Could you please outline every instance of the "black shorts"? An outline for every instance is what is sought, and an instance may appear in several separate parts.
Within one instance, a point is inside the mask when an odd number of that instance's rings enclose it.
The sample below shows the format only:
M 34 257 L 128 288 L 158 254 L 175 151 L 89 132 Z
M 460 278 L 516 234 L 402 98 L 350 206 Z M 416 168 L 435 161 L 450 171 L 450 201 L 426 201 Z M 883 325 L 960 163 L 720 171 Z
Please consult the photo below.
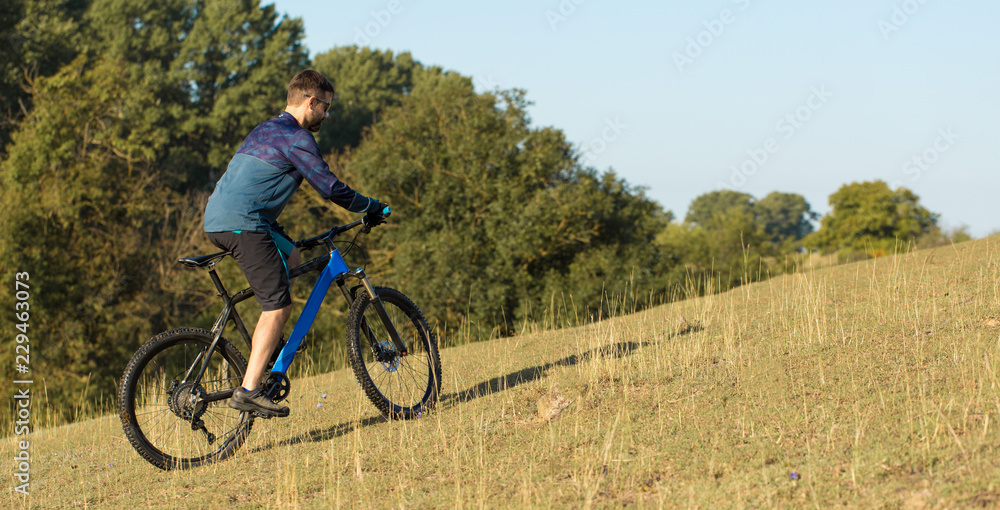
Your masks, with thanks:
M 230 232 L 207 232 L 209 240 L 219 248 L 232 252 L 262 308 L 263 311 L 273 311 L 291 305 L 289 281 L 285 260 L 272 236 L 281 234 L 264 231 L 244 231 L 240 233 Z

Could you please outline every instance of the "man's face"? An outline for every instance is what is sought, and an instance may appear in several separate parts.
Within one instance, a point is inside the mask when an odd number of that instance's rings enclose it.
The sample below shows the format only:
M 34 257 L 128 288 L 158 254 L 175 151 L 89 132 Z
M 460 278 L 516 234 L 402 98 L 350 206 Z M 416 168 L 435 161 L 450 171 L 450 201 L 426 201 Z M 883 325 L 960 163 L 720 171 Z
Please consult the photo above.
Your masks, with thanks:
M 307 100 L 309 103 L 309 107 L 306 113 L 303 127 L 313 132 L 318 132 L 322 123 L 328 117 L 328 111 L 331 106 L 332 97 L 332 93 L 324 91 L 318 95 L 310 96 Z

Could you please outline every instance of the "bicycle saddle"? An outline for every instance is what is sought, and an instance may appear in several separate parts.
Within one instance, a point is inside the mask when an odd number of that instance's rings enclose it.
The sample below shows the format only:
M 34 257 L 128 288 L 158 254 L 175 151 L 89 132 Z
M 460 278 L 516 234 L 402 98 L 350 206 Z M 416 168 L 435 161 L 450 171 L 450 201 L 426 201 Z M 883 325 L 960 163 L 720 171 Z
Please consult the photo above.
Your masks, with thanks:
M 204 267 L 213 262 L 227 256 L 232 255 L 232 252 L 226 251 L 213 254 L 194 257 L 180 258 L 179 257 L 178 262 L 190 267 Z

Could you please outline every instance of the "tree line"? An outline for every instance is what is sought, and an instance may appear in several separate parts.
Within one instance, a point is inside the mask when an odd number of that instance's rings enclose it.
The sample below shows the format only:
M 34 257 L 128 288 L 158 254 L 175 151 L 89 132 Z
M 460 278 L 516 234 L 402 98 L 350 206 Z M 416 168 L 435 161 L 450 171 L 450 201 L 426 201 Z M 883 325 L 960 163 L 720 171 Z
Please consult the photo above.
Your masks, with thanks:
M 176 258 L 214 251 L 201 230 L 205 200 L 239 144 L 254 126 L 283 110 L 286 82 L 298 71 L 311 66 L 331 78 L 337 90 L 330 117 L 316 137 L 334 172 L 360 192 L 391 203 L 396 215 L 364 241 L 365 252 L 344 246 L 350 266 L 368 265 L 374 281 L 402 289 L 425 311 L 447 347 L 463 330 L 472 339 L 512 334 L 525 324 L 547 320 L 555 326 L 609 316 L 614 305 L 609 296 L 634 295 L 633 306 L 647 306 L 679 294 L 677 288 L 703 293 L 794 270 L 799 251 L 821 250 L 851 257 L 890 253 L 899 241 L 942 242 L 937 215 L 925 210 L 912 192 L 877 182 L 847 184 L 830 197 L 831 213 L 820 219 L 801 195 L 775 192 L 759 200 L 745 193 L 716 190 L 695 199 L 682 220 L 614 173 L 589 167 L 561 130 L 532 126 L 525 90 L 475 91 L 470 77 L 419 62 L 409 54 L 352 46 L 334 48 L 309 58 L 301 22 L 251 0 L 15 0 L 0 7 L 0 150 L 0 198 L 7 211 L 0 217 L 0 273 L 9 289 L 15 272 L 30 271 L 32 369 L 44 380 L 53 416 L 71 420 L 75 403 L 110 396 L 131 353 L 154 333 L 183 325 L 210 326 L 220 306 L 204 273 L 176 265 Z M 281 215 L 287 231 L 301 239 L 353 218 L 304 189 Z M 343 310 L 331 302 L 310 333 L 320 369 L 343 364 Z M 220 265 L 223 280 L 233 289 L 245 283 L 235 263 Z M 295 302 L 302 305 L 311 286 L 308 281 L 294 285 Z M 13 349 L 4 349 L 0 359 L 4 372 L 13 370 Z M 0 330 L 14 330 L 14 316 L 0 313 Z M 13 292 L 2 292 L 0 308 L 13 311 Z

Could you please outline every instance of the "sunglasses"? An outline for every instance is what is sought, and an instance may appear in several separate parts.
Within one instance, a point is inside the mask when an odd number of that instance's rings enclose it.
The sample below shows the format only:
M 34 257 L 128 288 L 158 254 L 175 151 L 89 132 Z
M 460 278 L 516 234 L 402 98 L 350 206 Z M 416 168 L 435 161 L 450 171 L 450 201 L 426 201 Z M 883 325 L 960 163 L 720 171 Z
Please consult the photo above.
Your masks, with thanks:
M 325 112 L 326 114 L 332 105 L 332 103 L 328 101 L 322 99 L 317 96 L 306 94 L 304 94 L 304 97 L 310 97 L 314 98 L 323 103 L 327 106 L 324 110 L 324 114 Z

